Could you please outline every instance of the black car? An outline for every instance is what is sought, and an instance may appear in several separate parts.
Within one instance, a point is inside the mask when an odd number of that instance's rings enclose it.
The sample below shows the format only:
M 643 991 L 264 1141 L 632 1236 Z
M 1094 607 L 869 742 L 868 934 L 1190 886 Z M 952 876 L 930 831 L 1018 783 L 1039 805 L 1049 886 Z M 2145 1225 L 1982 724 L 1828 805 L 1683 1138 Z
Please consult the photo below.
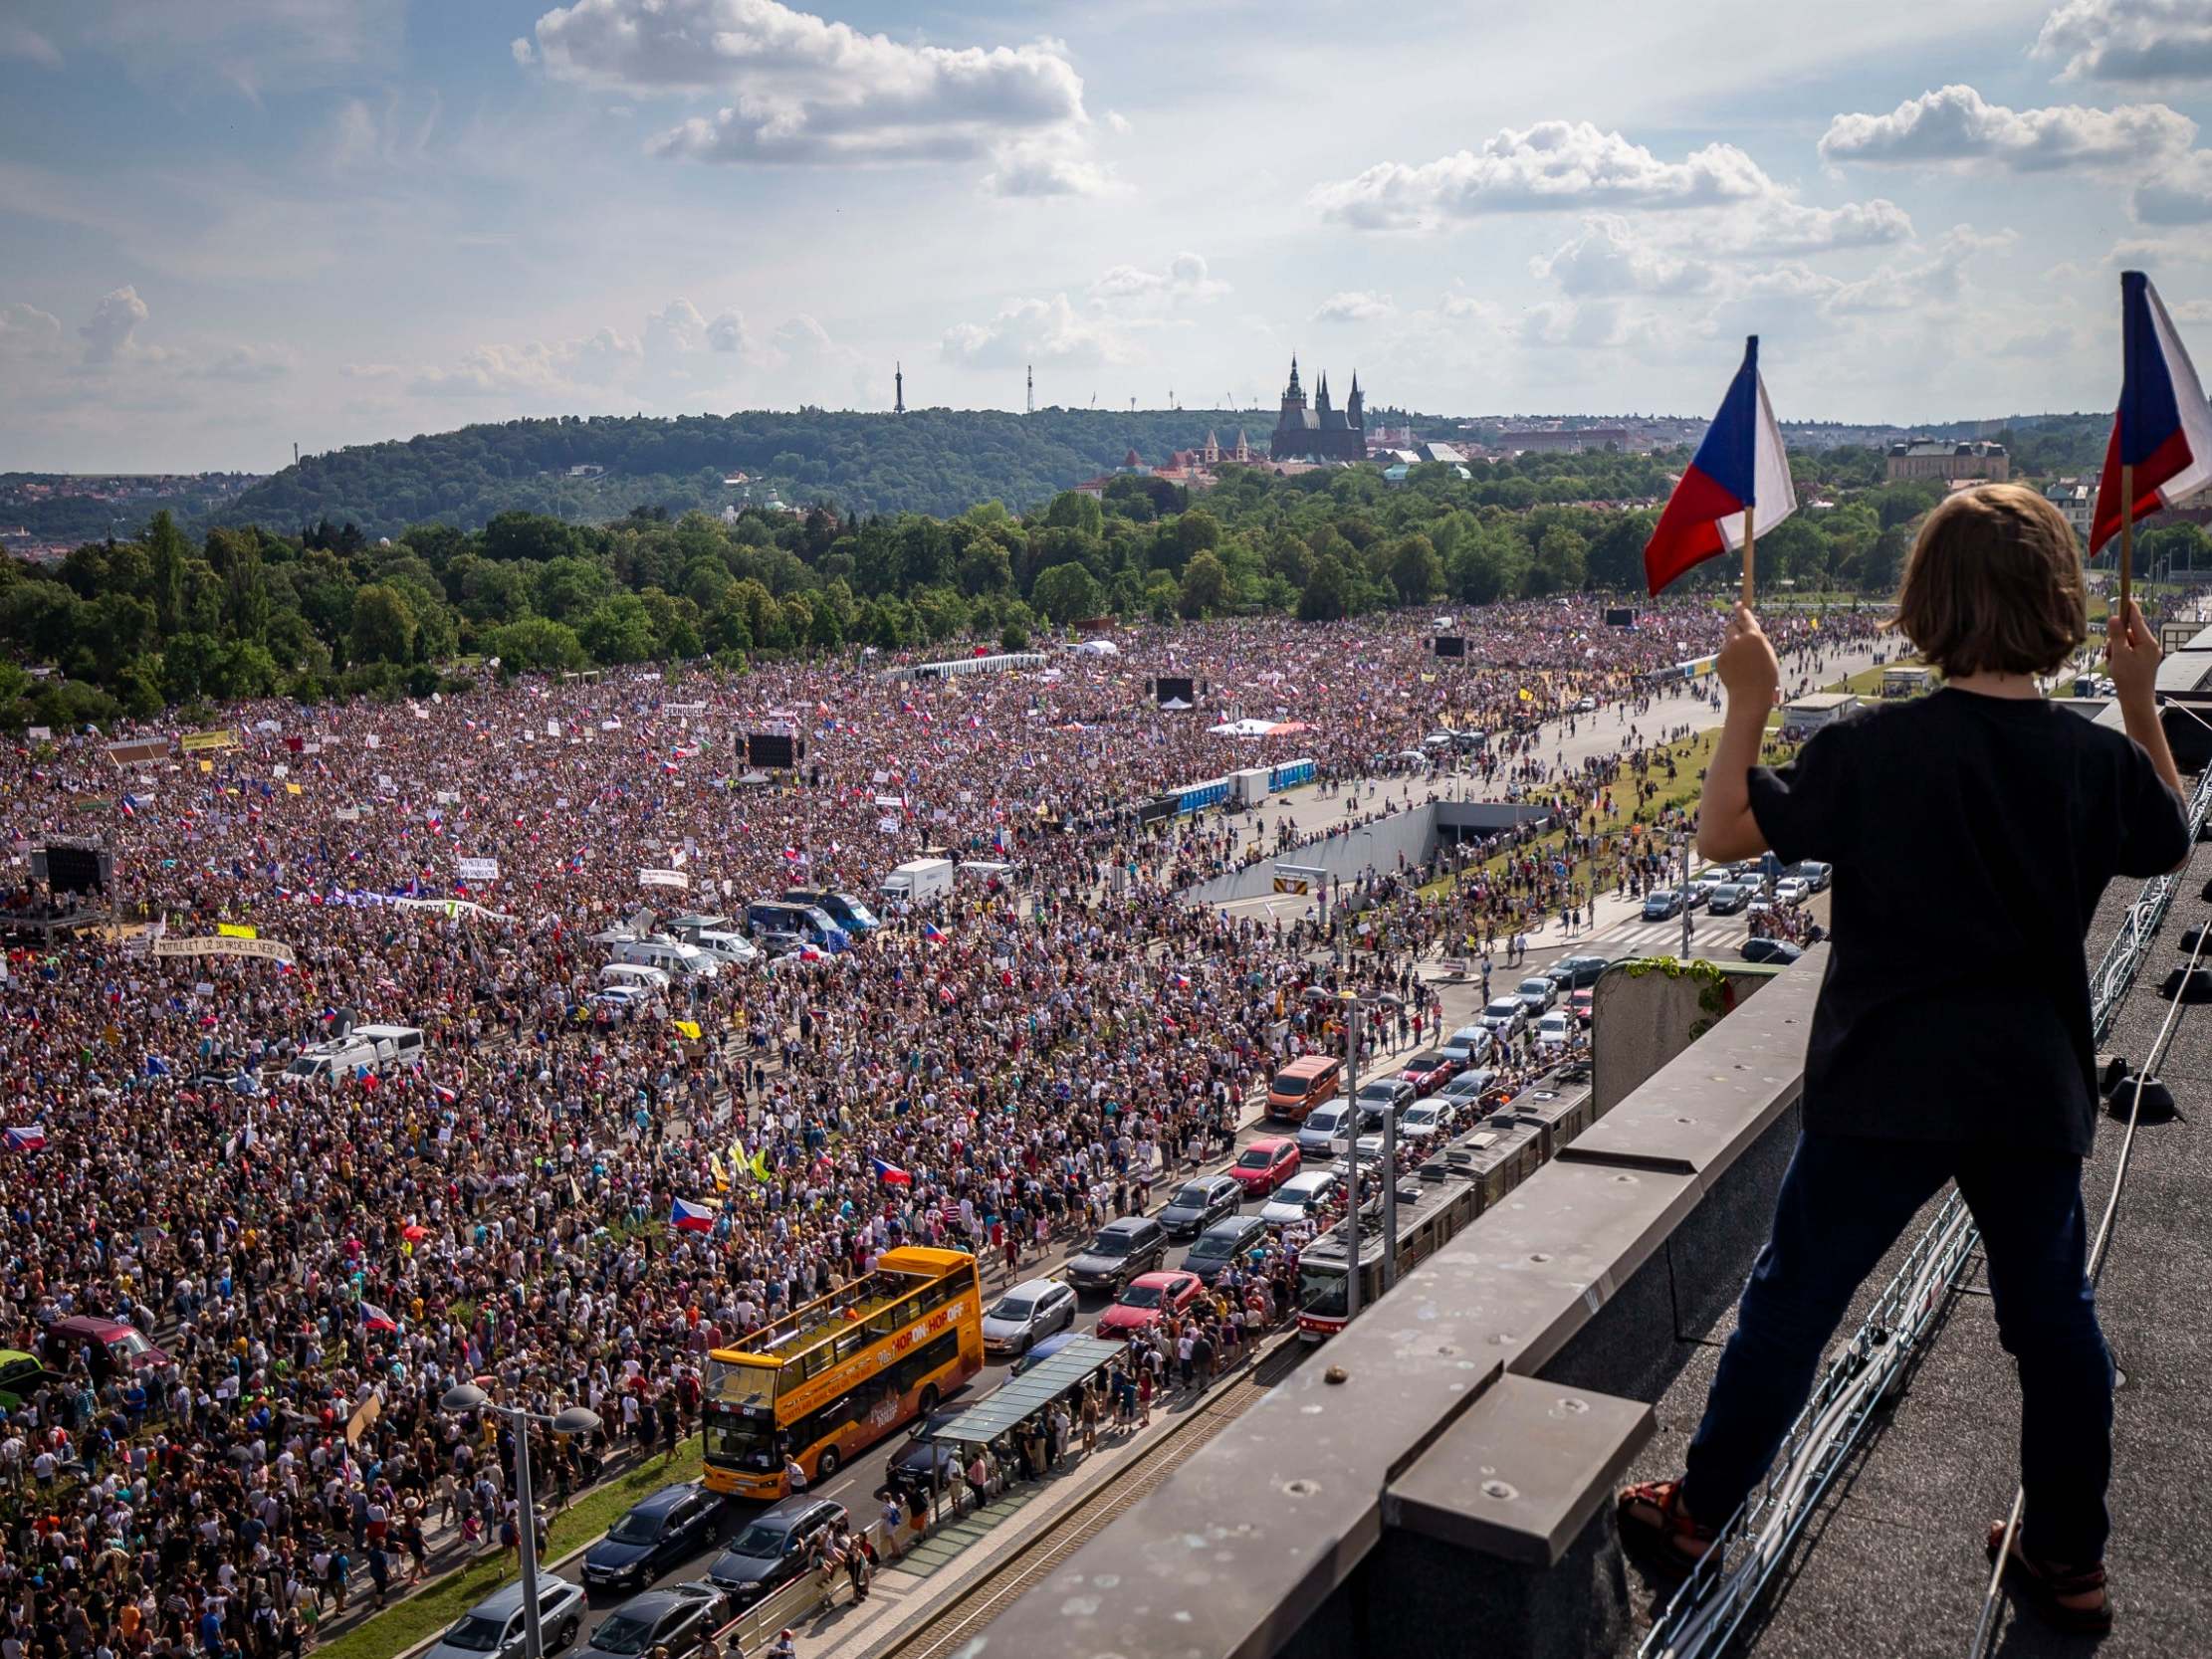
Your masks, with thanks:
M 682 1659 L 698 1647 L 703 1639 L 729 1622 L 733 1602 L 729 1591 L 707 1580 L 693 1580 L 635 1594 L 606 1616 L 579 1652 L 581 1659 L 638 1659 L 664 1647 L 670 1659 Z
M 1559 959 L 1543 971 L 1561 991 L 1565 991 L 1594 985 L 1611 964 L 1606 957 L 1594 955 L 1570 955 Z
M 693 1482 L 665 1486 L 641 1500 L 619 1519 L 585 1555 L 580 1573 L 586 1588 L 642 1587 L 698 1552 L 715 1537 L 722 1509 L 722 1498 Z
M 943 1408 L 917 1420 L 909 1427 L 905 1445 L 890 1457 L 883 1488 L 904 1497 L 918 1490 L 926 1494 L 951 1488 L 959 1478 L 962 1466 L 959 1446 L 931 1441 L 927 1436 L 957 1420 L 969 1408 L 965 1406 Z
M 1782 939 L 1760 937 L 1746 940 L 1742 948 L 1742 959 L 1748 962 L 1787 965 L 1798 960 L 1804 953 L 1799 946 Z
M 1221 1272 L 1266 1240 L 1270 1230 L 1266 1222 L 1256 1215 L 1233 1217 L 1217 1223 L 1202 1234 L 1186 1253 L 1181 1268 L 1198 1276 L 1207 1286 L 1212 1287 Z
M 1734 915 L 1746 910 L 1755 890 L 1751 885 L 1738 882 L 1714 884 L 1708 891 L 1707 900 L 1709 912 L 1715 916 Z
M 1067 1281 L 1081 1290 L 1107 1290 L 1119 1295 L 1138 1275 L 1164 1267 L 1167 1238 L 1161 1224 L 1146 1216 L 1126 1216 L 1107 1223 L 1081 1252 L 1069 1259 L 1066 1265 Z
M 758 1514 L 714 1560 L 708 1570 L 708 1580 L 728 1591 L 737 1607 L 751 1606 L 801 1575 L 806 1569 L 808 1544 L 848 1516 L 843 1504 L 799 1494 L 779 1501 Z
M 1674 888 L 1654 890 L 1646 899 L 1642 909 L 1642 919 L 1649 922 L 1669 920 L 1680 915 L 1683 907 L 1682 894 Z
M 1169 1240 L 1179 1242 L 1195 1237 L 1207 1227 L 1225 1216 L 1235 1214 L 1242 1198 L 1242 1188 L 1234 1179 L 1223 1173 L 1187 1181 L 1156 1216 Z

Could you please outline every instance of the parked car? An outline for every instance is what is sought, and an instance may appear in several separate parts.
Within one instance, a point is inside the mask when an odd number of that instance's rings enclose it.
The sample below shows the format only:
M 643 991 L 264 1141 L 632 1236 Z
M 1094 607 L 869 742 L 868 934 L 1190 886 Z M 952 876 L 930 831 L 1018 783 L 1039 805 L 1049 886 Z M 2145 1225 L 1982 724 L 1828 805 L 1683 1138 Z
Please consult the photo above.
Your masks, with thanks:
M 1179 1270 L 1147 1273 L 1138 1277 L 1100 1316 L 1094 1334 L 1101 1339 L 1119 1339 L 1154 1327 L 1170 1314 L 1181 1314 L 1202 1294 L 1205 1285 L 1195 1273 Z
M 1761 937 L 1746 940 L 1742 949 L 1742 959 L 1748 962 L 1786 965 L 1799 960 L 1803 953 L 1800 947 L 1785 940 Z
M 1271 1193 L 1299 1169 L 1301 1155 L 1298 1141 L 1286 1137 L 1261 1137 L 1250 1141 L 1227 1171 L 1242 1186 L 1246 1199 Z
M 1516 987 L 1516 992 L 1531 1019 L 1547 1011 L 1557 1002 L 1558 986 L 1549 976 L 1536 975 L 1521 980 Z
M 1673 888 L 1655 889 L 1646 899 L 1642 909 L 1642 916 L 1645 921 L 1665 921 L 1680 916 L 1684 907 L 1681 893 Z
M 169 1365 L 170 1356 L 133 1326 L 102 1317 L 80 1315 L 64 1319 L 47 1328 L 41 1344 L 50 1361 L 61 1370 L 82 1350 L 89 1354 L 96 1380 L 107 1366 L 119 1375 Z
M 1444 1130 L 1457 1103 L 1447 1100 L 1439 1093 L 1411 1107 L 1404 1115 L 1396 1131 L 1400 1142 L 1427 1141 Z
M 886 1468 L 885 1484 L 902 1496 L 918 1490 L 926 1494 L 950 1489 L 963 1467 L 959 1446 L 930 1439 L 931 1434 L 950 1425 L 970 1408 L 967 1403 L 944 1407 L 913 1420 L 908 1427 L 904 1445 L 893 1453 Z M 1073 1331 L 1040 1341 L 1021 1361 L 1015 1372 L 1074 1337 Z
M 1799 905 L 1813 892 L 1810 883 L 1800 877 L 1785 877 L 1775 882 L 1774 897 L 1777 904 L 1786 905 Z
M 1570 955 L 1559 959 L 1542 971 L 1562 990 L 1591 985 L 1612 965 L 1608 958 L 1597 955 Z
M 633 1659 L 664 1652 L 671 1659 L 683 1659 L 697 1648 L 705 1637 L 727 1622 L 731 1593 L 710 1581 L 696 1579 L 645 1591 L 629 1598 L 598 1624 L 581 1653 L 589 1659 Z
M 1215 1224 L 1199 1237 L 1185 1254 L 1181 1267 L 1211 1287 L 1219 1274 L 1262 1242 L 1267 1234 L 1268 1224 L 1256 1215 L 1233 1217 Z
M 679 1483 L 663 1487 L 632 1506 L 584 1555 L 580 1572 L 586 1588 L 641 1588 L 698 1552 L 718 1531 L 723 1499 L 696 1483 Z
M 1317 1109 L 1300 1125 L 1295 1140 L 1302 1155 L 1319 1156 L 1328 1152 L 1332 1142 L 1350 1120 L 1355 1109 L 1351 1102 L 1339 1100 Z
M 1266 1224 L 1276 1226 L 1289 1225 L 1313 1213 L 1326 1202 L 1341 1184 L 1339 1177 L 1329 1169 L 1304 1169 L 1283 1184 L 1258 1212 L 1258 1218 Z
M 1239 1182 L 1225 1174 L 1214 1174 L 1190 1180 L 1177 1190 L 1157 1216 L 1170 1241 L 1181 1242 L 1193 1238 L 1213 1222 L 1235 1212 L 1242 1200 L 1243 1190 Z
M 1359 1110 L 1356 1127 L 1349 1118 L 1329 1145 L 1329 1152 L 1340 1157 L 1346 1155 L 1356 1137 L 1358 1144 L 1367 1149 L 1380 1151 L 1386 1121 L 1386 1109 L 1368 1106 Z
M 1377 1078 L 1362 1085 L 1356 1098 L 1356 1104 L 1365 1112 L 1388 1110 L 1402 1114 L 1418 1097 L 1416 1086 L 1402 1077 Z
M 1716 884 L 1709 892 L 1707 901 L 1709 913 L 1714 916 L 1734 915 L 1744 911 L 1750 902 L 1754 891 L 1748 884 L 1737 882 Z
M 1813 860 L 1804 860 L 1791 867 L 1785 875 L 1804 881 L 1812 892 L 1818 892 L 1830 887 L 1833 877 L 1833 864 Z
M 1479 1017 L 1482 1024 L 1500 1041 L 1510 1040 L 1525 1025 L 1527 1016 L 1525 1008 L 1517 995 L 1496 998 L 1488 1003 Z
M 1417 1095 L 1426 1096 L 1446 1083 L 1459 1067 L 1441 1052 L 1433 1050 L 1419 1053 L 1407 1062 L 1400 1072 L 1400 1079 L 1413 1087 Z
M 424 1659 L 521 1659 L 525 1651 L 523 1588 L 519 1580 L 493 1592 L 469 1610 L 422 1655 Z M 580 1585 L 546 1574 L 539 1582 L 540 1631 L 549 1650 L 567 1648 L 579 1630 L 586 1595 Z
M 1586 1026 L 1591 1025 L 1594 1014 L 1594 989 L 1584 988 L 1572 992 L 1569 997 L 1567 1007 L 1580 1023 Z
M 1335 1056 L 1315 1054 L 1294 1059 L 1277 1071 L 1270 1083 L 1266 1111 L 1269 1117 L 1294 1124 L 1301 1122 L 1313 1110 L 1336 1096 L 1341 1086 L 1342 1064 Z
M 1167 1241 L 1164 1229 L 1152 1218 L 1127 1215 L 1106 1223 L 1080 1253 L 1069 1259 L 1066 1269 L 1069 1282 L 1081 1290 L 1107 1289 L 1118 1293 L 1139 1275 L 1163 1267 Z
M 802 1494 L 780 1500 L 758 1514 L 715 1558 L 708 1570 L 708 1579 L 728 1591 L 738 1608 L 757 1603 L 805 1573 L 808 1546 L 814 1539 L 848 1517 L 843 1504 Z
M 1536 1039 L 1539 1046 L 1547 1048 L 1563 1048 L 1569 1045 L 1579 1033 L 1579 1026 L 1573 1015 L 1561 1010 L 1554 1010 L 1543 1015 L 1536 1024 Z
M 983 1318 L 982 1333 L 986 1352 L 994 1355 L 1016 1356 L 1026 1351 L 1037 1340 L 1072 1326 L 1078 1306 L 1074 1289 L 1062 1282 L 1040 1278 L 1020 1283 L 1004 1293 Z
M 1431 1099 L 1436 1102 L 1451 1105 L 1464 1105 L 1471 1108 L 1479 1104 L 1481 1097 L 1490 1087 L 1495 1074 L 1489 1068 L 1473 1068 L 1459 1073 Z
M 1494 1038 L 1486 1027 L 1476 1024 L 1461 1027 L 1453 1031 L 1441 1047 L 1442 1053 L 1462 1066 L 1473 1064 L 1486 1057 L 1494 1042 Z

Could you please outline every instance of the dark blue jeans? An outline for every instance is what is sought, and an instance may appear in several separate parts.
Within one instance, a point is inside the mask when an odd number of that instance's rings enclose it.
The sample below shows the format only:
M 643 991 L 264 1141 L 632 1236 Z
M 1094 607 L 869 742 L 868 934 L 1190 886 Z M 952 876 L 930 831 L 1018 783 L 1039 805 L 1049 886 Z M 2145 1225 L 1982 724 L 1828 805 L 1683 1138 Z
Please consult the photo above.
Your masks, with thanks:
M 2000 1341 L 2017 1362 L 2022 1394 L 2020 1453 L 2025 1496 L 2022 1545 L 2039 1560 L 2079 1566 L 2101 1561 L 2109 1525 L 2104 1500 L 2110 1465 L 2112 1367 L 2086 1275 L 2087 1237 L 2078 1158 L 2060 1153 L 1810 1134 L 1802 1136 L 1779 1191 L 1772 1233 L 1751 1274 L 1696 1436 L 1688 1449 L 1682 1500 L 1693 1516 L 1715 1525 L 1725 1520 L 1763 1477 L 1807 1398 L 1829 1343 L 1858 1288 L 1925 1202 L 1954 1178 L 1980 1229 Z

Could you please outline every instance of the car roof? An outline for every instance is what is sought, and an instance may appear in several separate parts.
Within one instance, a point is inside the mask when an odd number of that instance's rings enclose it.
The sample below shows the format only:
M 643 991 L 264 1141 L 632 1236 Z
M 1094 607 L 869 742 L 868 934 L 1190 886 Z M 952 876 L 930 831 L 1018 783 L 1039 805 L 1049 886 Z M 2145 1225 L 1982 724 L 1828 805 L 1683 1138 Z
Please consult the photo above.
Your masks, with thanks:
M 1322 1054 L 1308 1054 L 1296 1058 L 1283 1067 L 1278 1075 L 1291 1074 L 1302 1076 L 1312 1076 L 1330 1067 L 1340 1064 L 1334 1057 Z
M 1033 1301 L 1047 1294 L 1058 1287 L 1058 1282 L 1047 1278 L 1038 1278 L 1022 1282 L 1012 1287 L 1003 1294 L 1007 1296 L 1023 1297 Z
M 1195 1279 L 1196 1275 L 1180 1270 L 1157 1270 L 1140 1275 L 1131 1282 L 1131 1288 L 1138 1286 L 1152 1286 L 1168 1288 L 1182 1281 Z
M 642 1618 L 655 1619 L 674 1609 L 677 1605 L 701 1598 L 695 1595 L 683 1593 L 680 1587 L 647 1589 L 626 1599 L 615 1611 Z
M 698 1492 L 696 1483 L 676 1483 L 657 1490 L 637 1501 L 632 1507 L 632 1511 L 653 1514 L 661 1513 Z
M 1210 1237 L 1226 1237 L 1238 1236 L 1261 1225 L 1256 1216 L 1237 1215 L 1223 1218 L 1209 1226 L 1200 1236 L 1199 1243 Z
M 801 1494 L 787 1497 L 773 1504 L 753 1518 L 755 1522 L 775 1525 L 789 1525 L 807 1517 L 830 1501 Z
M 1315 1187 L 1336 1181 L 1338 1177 L 1334 1171 L 1319 1168 L 1303 1170 L 1286 1181 L 1278 1190 L 1278 1195 L 1297 1189 L 1309 1190 Z
M 490 1593 L 470 1608 L 468 1615 L 504 1620 L 522 1608 L 524 1596 L 524 1586 L 520 1580 Z M 549 1583 L 541 1582 L 542 1593 L 555 1595 L 576 1590 L 576 1586 L 564 1579 Z
M 1245 1150 L 1275 1150 L 1294 1143 L 1292 1138 L 1277 1136 L 1256 1137 L 1246 1144 Z
M 1138 1215 L 1116 1217 L 1098 1230 L 1103 1234 L 1115 1234 L 1132 1233 L 1154 1224 L 1149 1217 Z

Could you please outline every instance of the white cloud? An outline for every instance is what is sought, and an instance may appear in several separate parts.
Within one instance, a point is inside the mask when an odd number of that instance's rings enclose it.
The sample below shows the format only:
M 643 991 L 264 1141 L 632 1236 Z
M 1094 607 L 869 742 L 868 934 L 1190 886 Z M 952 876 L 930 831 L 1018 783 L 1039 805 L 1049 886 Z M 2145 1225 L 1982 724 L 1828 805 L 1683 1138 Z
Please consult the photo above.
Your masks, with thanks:
M 57 349 L 61 344 L 62 324 L 56 316 L 26 303 L 0 304 L 0 356 L 19 356 L 42 355 Z
M 526 37 L 517 37 L 510 42 L 510 52 L 513 60 L 517 65 L 528 66 L 536 61 L 536 54 L 532 41 Z
M 1913 228 L 1909 214 L 1888 199 L 1877 198 L 1832 209 L 1814 207 L 1781 198 L 1743 211 L 1729 243 L 1736 251 L 1759 254 L 1811 253 L 1888 245 L 1909 240 Z
M 0 59 L 15 59 L 29 62 L 48 69 L 60 69 L 63 63 L 62 54 L 47 37 L 25 23 L 0 19 Z
M 941 343 L 941 356 L 949 363 L 978 368 L 1011 368 L 1033 360 L 1073 365 L 1092 365 L 1129 360 L 1133 354 L 1128 339 L 1116 322 L 1078 311 L 1063 292 L 1048 299 L 1030 298 L 1008 304 L 988 322 L 961 322 L 946 330 Z
M 2189 225 L 2212 223 L 2212 151 L 2197 150 L 2173 161 L 2135 189 L 2131 199 L 2133 216 L 2144 224 Z
M 243 382 L 257 382 L 277 379 L 289 374 L 298 366 L 299 353 L 289 345 L 233 344 L 196 373 L 201 377 Z
M 1640 294 L 1663 297 L 1698 295 L 1711 289 L 1715 280 L 1714 267 L 1701 260 L 1672 254 L 1638 239 L 1625 218 L 1609 215 L 1586 219 L 1578 236 L 1549 255 L 1530 261 L 1532 275 L 1552 281 L 1570 298 Z
M 1155 272 L 1124 264 L 1111 267 L 1090 285 L 1087 296 L 1093 305 L 1202 302 L 1217 299 L 1232 292 L 1229 283 L 1212 277 L 1208 260 L 1195 252 L 1178 252 L 1164 272 Z
M 2212 78 L 2212 12 L 2199 0 L 2065 0 L 2044 23 L 2034 51 L 2041 57 L 2064 59 L 2063 78 L 2154 84 L 2180 83 Z
M 1854 113 L 1837 115 L 1820 141 L 1820 153 L 1827 161 L 1887 164 L 1988 162 L 2020 171 L 2142 163 L 2186 150 L 2196 134 L 2196 122 L 2164 104 L 2128 104 L 2105 109 L 2075 105 L 2019 110 L 1987 103 L 1973 87 L 1952 84 L 1903 103 L 1887 114 Z
M 415 395 L 430 397 L 555 397 L 569 394 L 575 387 L 603 385 L 643 362 L 642 344 L 608 327 L 587 336 L 568 340 L 480 345 L 469 350 L 451 367 L 425 367 L 417 373 L 407 389 Z
M 1745 152 L 1729 144 L 1707 144 L 1678 162 L 1662 161 L 1648 148 L 1591 123 L 1552 120 L 1520 130 L 1503 129 L 1477 151 L 1463 150 L 1421 165 L 1382 162 L 1353 178 L 1316 187 L 1308 199 L 1324 217 L 1367 229 L 1414 227 L 1488 213 L 1610 207 L 1666 208 L 1706 207 L 1773 196 L 1779 189 Z
M 1107 175 L 1081 152 L 1088 121 L 1080 79 L 1059 42 L 1044 40 L 1018 46 L 953 48 L 907 44 L 766 0 L 578 0 L 543 14 L 535 28 L 537 55 L 554 79 L 640 96 L 713 93 L 731 99 L 713 114 L 688 118 L 658 137 L 656 152 L 716 163 L 895 163 L 991 158 L 995 164 L 986 188 L 1008 197 L 1098 193 Z
M 148 308 L 130 285 L 109 292 L 97 303 L 91 318 L 77 330 L 85 342 L 84 361 L 87 366 L 107 366 L 131 348 L 133 332 L 149 315 Z
M 1368 291 L 1342 291 L 1325 300 L 1313 312 L 1313 320 L 1321 322 L 1356 322 L 1377 320 L 1393 313 L 1397 308 L 1391 298 Z
M 1656 319 L 1618 300 L 1601 299 L 1576 302 L 1545 302 L 1529 308 L 1520 320 L 1519 335 L 1520 342 L 1531 347 L 1561 347 L 1584 350 L 1647 349 L 1657 341 L 1659 331 Z

